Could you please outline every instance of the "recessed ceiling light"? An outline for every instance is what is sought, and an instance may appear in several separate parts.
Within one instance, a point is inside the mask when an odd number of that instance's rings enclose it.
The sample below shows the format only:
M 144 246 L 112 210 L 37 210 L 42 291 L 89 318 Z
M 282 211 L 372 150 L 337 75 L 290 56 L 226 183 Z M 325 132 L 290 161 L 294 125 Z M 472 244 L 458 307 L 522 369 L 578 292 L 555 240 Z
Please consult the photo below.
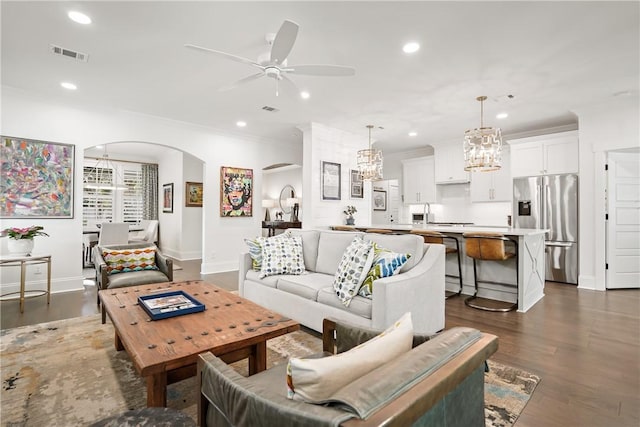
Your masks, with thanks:
M 417 136 L 417 132 L 413 131 L 411 132 L 410 132 L 407 134 L 411 137 L 413 137 Z
M 70 90 L 76 90 L 77 88 L 78 87 L 74 84 L 69 82 L 61 82 L 60 85 L 64 88 Z
M 508 113 L 504 112 L 500 113 L 499 112 L 496 116 L 497 119 L 504 119 L 508 117 Z
M 239 127 L 246 127 L 247 123 L 244 121 L 237 121 L 236 124 Z
M 81 24 L 86 25 L 91 23 L 92 21 L 90 17 L 80 12 L 75 11 L 71 11 L 69 12 L 68 13 L 68 17 L 75 22 Z
M 420 47 L 419 43 L 415 42 L 407 42 L 403 47 L 403 51 L 406 53 L 413 53 L 417 52 L 420 48 Z
M 302 91 L 300 94 L 301 98 L 305 99 L 309 99 L 310 95 L 310 93 L 306 91 Z

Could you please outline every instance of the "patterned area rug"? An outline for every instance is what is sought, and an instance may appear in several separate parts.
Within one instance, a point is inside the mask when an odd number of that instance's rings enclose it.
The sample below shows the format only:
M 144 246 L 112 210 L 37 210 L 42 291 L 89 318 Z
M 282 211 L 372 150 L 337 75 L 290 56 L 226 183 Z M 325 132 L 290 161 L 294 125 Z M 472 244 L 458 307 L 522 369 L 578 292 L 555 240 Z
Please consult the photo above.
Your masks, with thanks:
M 111 324 L 101 325 L 99 315 L 2 330 L 0 336 L 0 373 L 2 377 L 0 408 L 2 426 L 42 426 L 51 425 L 66 426 L 85 425 L 128 410 L 142 408 L 146 405 L 145 383 L 137 374 L 125 352 L 116 352 L 113 343 L 113 328 Z M 487 426 L 511 426 L 522 411 L 540 379 L 534 375 L 490 361 L 490 373 L 485 376 L 485 408 Z M 321 351 L 321 339 L 302 331 L 297 332 L 268 341 L 268 367 L 283 363 L 291 356 L 301 356 Z M 168 406 L 185 412 L 196 419 L 195 377 L 168 386 Z M 239 373 L 247 375 L 248 368 L 245 360 L 232 365 Z

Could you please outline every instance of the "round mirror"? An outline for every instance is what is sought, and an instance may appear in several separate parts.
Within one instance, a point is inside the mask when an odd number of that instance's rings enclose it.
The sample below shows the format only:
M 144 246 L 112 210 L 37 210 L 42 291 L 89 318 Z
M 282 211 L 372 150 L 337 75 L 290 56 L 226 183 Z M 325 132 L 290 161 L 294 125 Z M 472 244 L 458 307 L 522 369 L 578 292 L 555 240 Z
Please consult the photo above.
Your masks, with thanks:
M 286 214 L 292 213 L 291 212 L 292 207 L 287 205 L 287 198 L 295 198 L 295 192 L 294 188 L 290 185 L 285 185 L 281 191 L 279 199 L 279 206 L 282 212 Z

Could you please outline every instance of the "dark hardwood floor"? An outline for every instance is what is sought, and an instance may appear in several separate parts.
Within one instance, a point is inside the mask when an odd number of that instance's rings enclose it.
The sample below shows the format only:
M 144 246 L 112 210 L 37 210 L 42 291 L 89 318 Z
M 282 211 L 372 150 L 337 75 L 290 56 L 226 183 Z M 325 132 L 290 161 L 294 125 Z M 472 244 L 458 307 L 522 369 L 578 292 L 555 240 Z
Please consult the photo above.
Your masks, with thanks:
M 640 290 L 619 290 L 603 292 L 579 290 L 574 286 L 547 282 L 544 298 L 526 313 L 497 313 L 480 311 L 464 306 L 463 297 L 450 298 L 446 303 L 446 327 L 470 326 L 499 336 L 499 351 L 491 358 L 499 362 L 524 369 L 539 375 L 542 379 L 527 406 L 516 423 L 516 427 L 563 426 L 590 426 L 597 427 L 640 426 Z M 0 327 L 4 329 L 66 318 L 97 314 L 95 286 L 85 286 L 85 290 L 53 295 L 49 307 L 44 297 L 27 300 L 24 313 L 20 315 L 17 301 L 0 302 Z M 174 271 L 174 280 L 183 280 L 200 278 L 231 290 L 237 289 L 237 271 L 203 276 L 199 274 L 200 261 L 181 261 L 182 270 Z

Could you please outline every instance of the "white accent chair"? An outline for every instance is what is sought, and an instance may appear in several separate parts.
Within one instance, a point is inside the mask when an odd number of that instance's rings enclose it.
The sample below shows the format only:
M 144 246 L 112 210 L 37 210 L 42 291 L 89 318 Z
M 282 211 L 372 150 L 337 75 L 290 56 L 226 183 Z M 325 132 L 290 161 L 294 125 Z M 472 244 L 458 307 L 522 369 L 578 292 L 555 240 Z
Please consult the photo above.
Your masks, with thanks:
M 140 224 L 145 229 L 129 236 L 129 243 L 144 243 L 142 242 L 151 243 L 157 243 L 158 237 L 158 232 L 159 220 L 142 220 Z

